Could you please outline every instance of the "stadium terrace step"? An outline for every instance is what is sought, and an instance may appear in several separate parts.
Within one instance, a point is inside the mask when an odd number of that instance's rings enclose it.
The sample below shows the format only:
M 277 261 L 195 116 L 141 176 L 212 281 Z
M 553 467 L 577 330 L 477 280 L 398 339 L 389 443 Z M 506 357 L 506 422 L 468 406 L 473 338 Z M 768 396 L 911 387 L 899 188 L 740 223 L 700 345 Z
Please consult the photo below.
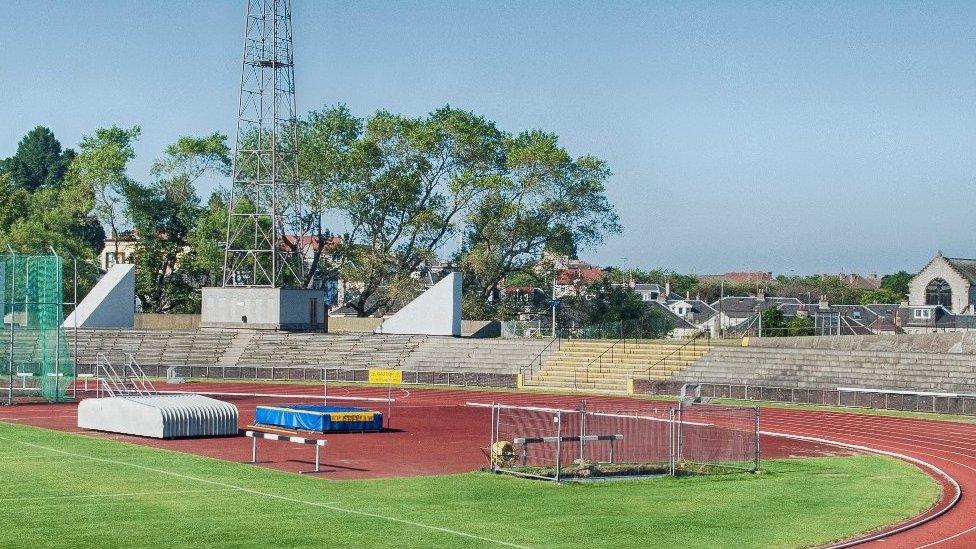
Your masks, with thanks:
M 649 340 L 620 342 L 600 340 L 568 340 L 560 342 L 559 348 L 547 356 L 541 369 L 533 375 L 526 376 L 523 382 L 526 386 L 543 388 L 593 390 L 623 392 L 627 390 L 629 380 L 635 378 L 657 380 L 665 380 L 707 355 L 713 348 L 706 344 Z
M 875 350 L 846 350 L 776 347 L 728 347 L 715 350 L 676 375 L 673 380 L 726 384 L 829 389 L 845 386 L 880 389 L 892 389 L 976 393 L 976 356 L 969 354 L 894 352 Z

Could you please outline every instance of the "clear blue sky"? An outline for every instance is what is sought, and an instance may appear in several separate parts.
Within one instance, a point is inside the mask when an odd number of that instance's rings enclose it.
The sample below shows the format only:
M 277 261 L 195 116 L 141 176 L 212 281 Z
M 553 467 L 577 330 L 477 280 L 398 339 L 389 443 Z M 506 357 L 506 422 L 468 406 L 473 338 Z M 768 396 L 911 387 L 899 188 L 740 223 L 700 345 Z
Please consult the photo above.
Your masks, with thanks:
M 865 273 L 920 268 L 938 249 L 959 256 L 976 257 L 976 214 L 973 197 L 976 162 L 976 3 L 846 3 L 646 2 L 403 2 L 294 0 L 298 100 L 301 111 L 343 101 L 358 115 L 384 108 L 418 116 L 446 103 L 485 114 L 510 131 L 537 127 L 557 132 L 573 154 L 592 153 L 607 160 L 614 172 L 608 191 L 621 216 L 625 233 L 581 254 L 600 263 L 666 267 L 701 273 L 753 268 L 802 273 L 852 271 Z M 66 146 L 75 146 L 82 134 L 112 123 L 143 126 L 133 177 L 146 178 L 152 158 L 180 134 L 234 133 L 244 1 L 179 1 L 31 2 L 6 0 L 0 36 L 0 156 L 11 155 L 19 138 L 36 124 L 48 125 Z

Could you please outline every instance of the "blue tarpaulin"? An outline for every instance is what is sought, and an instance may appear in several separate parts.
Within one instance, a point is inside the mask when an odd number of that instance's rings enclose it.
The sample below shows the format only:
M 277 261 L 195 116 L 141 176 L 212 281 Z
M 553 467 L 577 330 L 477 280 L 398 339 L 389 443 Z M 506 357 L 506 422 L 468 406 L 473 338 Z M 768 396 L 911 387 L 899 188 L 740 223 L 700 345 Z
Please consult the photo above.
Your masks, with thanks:
M 362 408 L 320 405 L 296 404 L 277 406 L 257 406 L 255 413 L 255 423 L 261 425 L 281 427 L 290 429 L 321 432 L 364 431 L 381 431 L 383 424 L 383 413 Z

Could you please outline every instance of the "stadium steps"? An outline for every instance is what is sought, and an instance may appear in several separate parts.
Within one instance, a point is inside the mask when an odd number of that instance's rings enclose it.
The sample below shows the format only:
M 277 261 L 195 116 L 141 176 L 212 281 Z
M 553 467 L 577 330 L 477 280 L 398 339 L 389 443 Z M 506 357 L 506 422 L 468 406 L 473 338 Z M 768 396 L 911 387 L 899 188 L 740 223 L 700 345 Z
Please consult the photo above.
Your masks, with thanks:
M 537 374 L 527 377 L 523 383 L 528 387 L 593 390 L 604 392 L 627 392 L 628 380 L 636 378 L 660 380 L 668 379 L 708 353 L 712 348 L 706 345 L 683 346 L 683 342 L 631 341 L 614 345 L 614 341 L 598 340 L 567 340 L 560 343 L 560 347 L 546 358 L 542 368 Z
M 976 356 L 967 354 L 929 353 L 763 347 L 729 347 L 715 350 L 674 376 L 673 380 L 682 381 L 742 385 L 762 385 L 772 387 L 834 389 L 838 387 L 851 387 L 921 391 L 976 393 Z

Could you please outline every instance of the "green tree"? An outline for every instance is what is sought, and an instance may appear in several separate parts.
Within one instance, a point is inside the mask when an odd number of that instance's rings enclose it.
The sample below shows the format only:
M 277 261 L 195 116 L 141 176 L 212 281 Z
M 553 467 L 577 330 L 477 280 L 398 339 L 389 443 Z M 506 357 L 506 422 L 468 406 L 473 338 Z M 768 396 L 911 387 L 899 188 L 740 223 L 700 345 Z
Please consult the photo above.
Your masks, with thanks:
M 872 304 L 898 304 L 905 298 L 905 294 L 899 293 L 888 288 L 881 287 L 880 289 L 867 291 L 861 296 L 860 303 L 865 305 Z
M 32 192 L 44 186 L 56 186 L 60 184 L 68 167 L 75 155 L 71 149 L 63 150 L 60 143 L 48 128 L 38 125 L 19 142 L 15 155 L 0 161 L 0 172 L 9 173 L 12 185 Z
M 584 337 L 605 338 L 631 337 L 654 338 L 664 337 L 674 330 L 675 324 L 665 313 L 643 302 L 641 296 L 627 287 L 616 284 L 605 278 L 590 285 L 583 294 L 564 298 L 562 307 L 558 311 L 559 327 L 578 327 L 579 335 Z
M 473 304 L 485 304 L 504 279 L 514 272 L 529 272 L 542 258 L 543 251 L 572 251 L 602 242 L 606 235 L 620 231 L 619 218 L 605 195 L 605 184 L 611 174 L 605 162 L 592 156 L 573 157 L 559 145 L 557 135 L 538 131 L 531 131 L 504 137 L 504 172 L 485 178 L 484 192 L 475 196 L 465 220 L 464 244 L 457 261 L 465 275 L 466 301 Z
M 216 133 L 202 138 L 182 137 L 166 148 L 164 156 L 153 164 L 152 173 L 157 179 L 146 187 L 130 180 L 122 184 L 122 192 L 127 208 L 126 212 L 139 237 L 136 253 L 136 279 L 137 295 L 145 312 L 193 312 L 199 309 L 198 281 L 194 275 L 193 262 L 185 266 L 182 260 L 188 249 L 201 212 L 195 189 L 197 179 L 210 172 L 226 175 L 230 168 L 229 150 L 226 144 L 226 136 Z
M 801 316 L 795 316 L 786 323 L 786 335 L 791 336 L 810 336 L 814 335 L 814 324 L 812 318 Z
M 902 270 L 895 273 L 882 276 L 881 288 L 892 292 L 898 295 L 898 299 L 891 302 L 897 303 L 906 298 L 909 293 L 909 285 L 914 275 Z
M 456 231 L 456 222 L 464 210 L 485 191 L 502 168 L 502 133 L 489 121 L 470 112 L 445 107 L 423 118 L 409 118 L 382 111 L 367 119 L 355 157 L 355 175 L 340 187 L 337 205 L 350 227 L 343 243 L 343 276 L 359 286 L 348 302 L 362 317 L 385 311 L 412 298 L 418 290 L 418 282 L 411 274 L 435 259 L 438 251 Z
M 196 224 L 187 236 L 187 252 L 180 262 L 196 287 L 215 286 L 222 284 L 224 252 L 221 243 L 226 239 L 227 209 L 225 193 L 216 190 L 198 215 Z
M 80 152 L 70 165 L 65 178 L 72 184 L 91 189 L 94 199 L 92 210 L 96 218 L 107 228 L 112 239 L 116 241 L 116 254 L 118 251 L 118 240 L 123 231 L 128 228 L 128 221 L 125 216 L 125 206 L 123 188 L 131 182 L 126 172 L 128 163 L 135 155 L 132 144 L 141 133 L 138 125 L 128 129 L 113 126 L 99 129 L 94 134 L 83 136 L 80 146 Z
M 782 311 L 775 307 L 771 307 L 763 311 L 760 316 L 760 337 L 779 337 L 787 335 L 788 326 L 785 320 Z

